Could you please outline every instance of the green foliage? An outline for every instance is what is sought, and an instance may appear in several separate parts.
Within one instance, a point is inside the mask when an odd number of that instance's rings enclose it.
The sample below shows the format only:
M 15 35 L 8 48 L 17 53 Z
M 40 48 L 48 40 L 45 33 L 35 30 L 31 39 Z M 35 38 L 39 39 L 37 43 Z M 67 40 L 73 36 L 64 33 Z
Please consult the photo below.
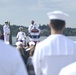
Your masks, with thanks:
M 48 23 L 47 25 L 43 24 L 45 25 L 39 25 L 39 27 L 41 30 L 41 36 L 49 36 L 50 34 L 50 29 Z M 64 32 L 63 33 L 64 35 L 69 36 L 76 36 L 76 28 L 65 28 Z M 15 25 L 10 25 L 11 29 L 12 36 L 16 36 L 19 30 L 19 27 L 21 26 Z M 24 31 L 28 37 L 28 27 L 24 26 L 22 26 L 24 30 Z M 3 25 L 0 25 L 0 29 L 3 33 Z
M 2 32 L 3 34 L 3 25 L 0 24 L 0 29 Z
M 76 28 L 65 28 L 64 32 L 63 33 L 64 35 L 69 36 L 76 36 Z

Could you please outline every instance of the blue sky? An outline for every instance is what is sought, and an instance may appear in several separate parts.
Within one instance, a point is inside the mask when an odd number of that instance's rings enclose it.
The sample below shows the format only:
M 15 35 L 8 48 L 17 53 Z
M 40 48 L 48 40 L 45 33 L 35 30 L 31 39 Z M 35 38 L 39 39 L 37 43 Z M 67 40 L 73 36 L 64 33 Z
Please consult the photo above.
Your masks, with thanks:
M 29 26 L 31 22 L 32 19 L 33 21 L 34 19 L 35 23 L 40 24 L 47 24 L 49 23 L 49 19 L 47 15 L 45 15 L 49 12 L 56 10 L 60 10 L 64 12 L 69 14 L 70 16 L 68 19 L 67 23 L 67 27 L 72 27 L 72 28 L 76 27 L 76 23 L 75 19 L 76 21 L 76 15 L 75 17 L 76 13 L 76 0 L 0 0 L 0 24 L 4 24 L 5 21 L 10 21 L 12 25 L 13 24 L 20 25 Z

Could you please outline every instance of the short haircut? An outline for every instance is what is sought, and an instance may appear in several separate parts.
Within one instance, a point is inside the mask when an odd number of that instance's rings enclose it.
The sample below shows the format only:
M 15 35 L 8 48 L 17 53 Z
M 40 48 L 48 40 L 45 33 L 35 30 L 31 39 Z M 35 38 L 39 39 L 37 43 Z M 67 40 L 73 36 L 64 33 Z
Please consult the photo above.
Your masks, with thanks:
M 31 24 L 34 24 L 34 21 L 32 19 Z
M 19 27 L 19 30 L 22 31 L 23 31 L 23 27 Z
M 65 25 L 65 21 L 56 19 L 52 19 L 54 20 L 51 20 L 52 28 L 57 31 L 62 30 L 63 29 Z

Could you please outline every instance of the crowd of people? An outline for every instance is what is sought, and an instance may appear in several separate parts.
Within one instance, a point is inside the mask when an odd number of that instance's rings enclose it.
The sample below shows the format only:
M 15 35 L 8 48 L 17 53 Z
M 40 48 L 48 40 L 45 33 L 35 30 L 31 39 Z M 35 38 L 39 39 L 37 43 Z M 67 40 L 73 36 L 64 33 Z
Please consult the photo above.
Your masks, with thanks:
M 39 26 L 37 24 L 34 24 L 34 21 L 33 20 L 31 21 L 31 25 L 29 26 L 28 31 L 29 32 L 29 42 L 26 41 L 26 33 L 24 31 L 23 27 L 19 27 L 19 32 L 17 33 L 17 36 L 16 36 L 16 49 L 17 49 L 17 51 L 19 51 L 20 55 L 22 57 L 22 59 L 26 67 L 29 74 L 29 75 L 31 74 L 34 75 L 35 73 L 34 73 L 34 68 L 33 68 L 33 65 L 31 63 L 32 63 L 32 58 L 31 58 L 33 55 L 36 44 L 39 42 L 39 38 L 40 38 L 40 29 L 39 29 Z M 10 32 L 9 22 L 7 21 L 7 22 L 5 22 L 5 25 L 3 26 L 3 33 L 0 31 L 0 38 L 1 40 L 4 40 L 4 43 L 8 44 L 8 45 L 10 45 L 10 41 L 9 42 L 10 34 L 12 34 Z M 30 73 L 30 67 L 32 67 L 33 74 L 32 73 Z M 30 64 L 32 65 L 30 66 Z M 31 61 L 30 60 L 31 60 Z M 30 62 L 29 62 L 30 61 Z M 30 66 L 30 67 L 29 67 Z
M 35 22 L 33 21 L 31 21 L 31 24 L 28 29 L 29 35 L 29 42 L 26 42 L 26 33 L 24 32 L 22 27 L 19 28 L 19 32 L 17 33 L 16 40 L 16 48 L 11 47 L 10 45 L 5 44 L 7 42 L 9 44 L 9 40 L 10 30 L 8 23 L 9 22 L 5 22 L 5 25 L 3 27 L 4 34 L 4 38 L 3 39 L 1 31 L 0 33 L 1 38 L 0 36 L 0 38 L 4 40 L 5 43 L 4 43 L 1 41 L 0 40 L 1 52 L 0 56 L 1 54 L 0 60 L 1 58 L 0 66 L 1 64 L 0 70 L 0 74 L 3 75 L 56 75 L 55 72 L 58 70 L 54 68 L 59 68 L 54 66 L 52 67 L 54 71 L 54 72 L 53 74 L 51 69 L 50 71 L 51 66 L 50 66 L 52 61 L 54 60 L 54 57 L 51 61 L 51 57 L 54 56 L 66 56 L 70 55 L 69 56 L 73 55 L 74 57 L 74 61 L 70 62 L 73 64 L 69 65 L 70 63 L 67 64 L 70 66 L 65 65 L 66 67 L 63 66 L 59 71 L 57 75 L 72 75 L 76 75 L 76 68 L 75 69 L 74 67 L 76 67 L 76 62 L 75 56 L 76 52 L 76 43 L 74 42 L 70 39 L 63 35 L 63 30 L 65 29 L 66 25 L 66 20 L 68 19 L 69 15 L 61 11 L 52 11 L 54 12 L 50 12 L 47 14 L 50 20 L 49 26 L 51 31 L 51 33 L 45 40 L 41 41 L 40 40 L 40 36 L 41 30 L 40 30 L 38 25 L 33 23 Z M 61 62 L 61 59 L 56 60 Z M 63 65 L 65 61 L 60 64 L 61 65 L 62 63 Z M 73 66 L 73 69 L 74 70 L 70 70 L 72 68 Z M 66 72 L 69 70 L 70 72 Z M 67 62 L 69 61 L 67 60 L 66 60 Z M 8 70 L 7 68 L 8 66 Z

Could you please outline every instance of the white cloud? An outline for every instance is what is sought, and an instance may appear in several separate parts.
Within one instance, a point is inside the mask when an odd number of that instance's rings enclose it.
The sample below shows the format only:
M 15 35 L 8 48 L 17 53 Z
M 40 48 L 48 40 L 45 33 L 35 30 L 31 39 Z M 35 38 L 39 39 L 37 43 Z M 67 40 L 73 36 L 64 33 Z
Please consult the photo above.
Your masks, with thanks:
M 0 16 L 1 20 L 0 18 L 0 23 L 6 20 L 11 20 L 12 24 L 14 21 L 14 23 L 19 24 L 28 24 L 28 23 L 31 19 L 35 19 L 37 21 L 38 19 L 38 23 L 40 21 L 42 23 L 46 23 L 48 20 L 48 18 L 46 14 L 47 12 L 55 10 L 60 10 L 64 11 L 68 13 L 72 16 L 71 19 L 72 21 L 70 21 L 70 25 L 71 23 L 75 23 L 75 20 L 73 21 L 73 17 L 75 19 L 75 16 L 74 16 L 76 12 L 75 7 L 76 9 L 76 0 L 0 0 Z M 44 21 L 43 19 L 44 17 Z
M 68 11 L 73 12 L 74 12 L 76 7 L 76 1 L 74 0 L 65 0 L 67 1 L 61 0 L 38 0 L 38 3 L 36 5 L 28 6 L 27 9 L 31 11 L 35 11 L 39 10 L 37 11 L 41 10 L 45 11 L 43 10 L 47 11 L 52 10 L 50 11 L 56 10 L 60 10 L 68 12 L 66 11 L 70 12 Z
M 67 1 L 61 0 L 51 0 L 53 1 L 49 0 L 39 0 L 40 4 L 42 4 L 45 8 L 49 9 L 53 9 L 51 10 L 56 9 L 61 9 L 67 11 L 65 10 L 69 11 L 69 9 L 75 11 L 76 5 L 76 0 L 65 0 Z

